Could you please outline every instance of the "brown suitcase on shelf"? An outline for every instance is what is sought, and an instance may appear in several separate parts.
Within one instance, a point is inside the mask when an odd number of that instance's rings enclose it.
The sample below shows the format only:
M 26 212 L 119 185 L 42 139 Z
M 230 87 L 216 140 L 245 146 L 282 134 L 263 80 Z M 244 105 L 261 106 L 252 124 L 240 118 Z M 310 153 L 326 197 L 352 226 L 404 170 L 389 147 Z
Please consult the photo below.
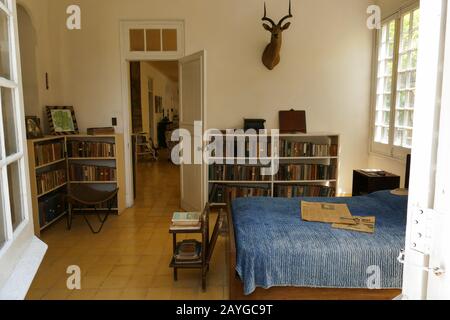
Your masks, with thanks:
M 279 114 L 280 129 L 280 133 L 284 134 L 295 133 L 307 133 L 306 118 L 306 111 L 297 111 L 293 110 L 287 111 L 280 111 Z

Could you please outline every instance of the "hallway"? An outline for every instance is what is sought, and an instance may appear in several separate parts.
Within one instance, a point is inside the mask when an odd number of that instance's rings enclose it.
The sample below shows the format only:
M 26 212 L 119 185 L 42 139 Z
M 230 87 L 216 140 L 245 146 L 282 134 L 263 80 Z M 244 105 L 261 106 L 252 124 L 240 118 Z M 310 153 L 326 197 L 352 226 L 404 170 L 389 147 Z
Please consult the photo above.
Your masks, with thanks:
M 64 219 L 42 233 L 42 239 L 50 247 L 29 292 L 27 299 L 61 300 L 120 299 L 145 299 L 152 300 L 181 299 L 221 300 L 227 298 L 225 254 L 225 238 L 219 238 L 213 257 L 207 283 L 208 287 L 206 294 L 201 291 L 200 270 L 179 270 L 179 282 L 174 282 L 171 270 L 168 266 L 171 260 L 172 238 L 168 231 L 173 211 L 179 211 L 180 192 L 179 183 L 179 168 L 164 160 L 157 162 L 146 162 L 139 164 L 137 183 L 138 196 L 134 207 L 125 211 L 121 216 L 114 216 L 108 220 L 102 232 L 98 235 L 93 235 L 81 217 L 75 219 L 72 231 L 66 231 Z M 69 276 L 66 271 L 71 264 L 81 267 L 82 278 L 81 283 L 82 289 L 71 291 L 67 289 L 66 283 Z M 215 221 L 217 215 L 213 215 L 210 220 Z M 191 234 L 184 238 L 193 238 Z

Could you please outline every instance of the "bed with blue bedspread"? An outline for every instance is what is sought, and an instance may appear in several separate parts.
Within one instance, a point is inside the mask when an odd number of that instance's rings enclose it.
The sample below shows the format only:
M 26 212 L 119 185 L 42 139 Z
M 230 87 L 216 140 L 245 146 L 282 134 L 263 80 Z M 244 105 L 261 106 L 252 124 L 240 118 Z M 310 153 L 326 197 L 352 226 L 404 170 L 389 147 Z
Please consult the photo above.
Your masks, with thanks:
M 402 266 L 396 259 L 401 249 L 404 248 L 408 197 L 392 195 L 389 191 L 382 191 L 367 196 L 348 198 L 238 198 L 232 204 L 232 216 L 236 249 L 236 270 L 243 284 L 245 296 L 252 294 L 256 288 L 287 287 L 368 289 L 368 278 L 379 269 L 381 289 L 397 289 L 402 287 Z M 334 229 L 329 224 L 306 222 L 301 219 L 301 200 L 313 202 L 346 203 L 354 216 L 376 216 L 376 229 L 374 234 L 370 234 Z

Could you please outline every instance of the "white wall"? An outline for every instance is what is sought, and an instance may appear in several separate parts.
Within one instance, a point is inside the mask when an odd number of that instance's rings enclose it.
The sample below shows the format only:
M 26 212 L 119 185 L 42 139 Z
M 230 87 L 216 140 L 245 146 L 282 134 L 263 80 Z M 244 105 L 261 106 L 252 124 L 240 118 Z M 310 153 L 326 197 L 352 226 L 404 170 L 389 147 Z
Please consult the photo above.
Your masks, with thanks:
M 25 36 L 27 38 L 21 46 L 21 55 L 26 59 L 33 60 L 33 54 L 26 51 L 31 42 L 35 42 L 34 53 L 36 63 L 35 68 L 35 77 L 31 76 L 27 77 L 25 85 L 38 86 L 34 88 L 28 87 L 25 99 L 26 114 L 40 116 L 44 129 L 48 128 L 45 110 L 45 105 L 64 105 L 64 89 L 62 85 L 60 65 L 61 55 L 59 41 L 61 28 L 54 28 L 55 24 L 55 17 L 51 11 L 51 0 L 17 0 L 17 4 L 21 6 L 21 10 L 24 10 L 31 19 L 32 28 L 35 32 L 35 37 Z M 45 82 L 45 73 L 49 72 L 49 90 L 46 89 Z M 34 66 L 28 61 L 24 61 L 25 72 Z M 19 37 L 24 36 L 23 32 Z
M 25 114 L 33 116 L 41 116 L 40 111 L 37 73 L 36 62 L 36 54 L 37 38 L 36 31 L 32 23 L 31 18 L 27 12 L 23 7 L 19 6 L 17 13 L 18 17 L 19 35 L 21 47 L 22 77 L 24 96 L 24 100 Z
M 142 106 L 143 128 L 145 132 L 150 132 L 151 127 L 151 135 L 155 144 L 157 144 L 157 125 L 163 118 L 163 113 L 155 113 L 155 109 L 153 105 L 153 110 L 149 110 L 148 83 L 149 78 L 153 79 L 153 95 L 163 97 L 163 106 L 167 116 L 167 111 L 173 108 L 178 111 L 178 102 L 177 88 L 178 84 L 173 81 L 167 76 L 158 70 L 148 62 L 141 62 L 141 100 Z M 153 112 L 153 122 L 151 125 L 150 122 L 149 112 Z M 172 101 L 174 101 L 175 105 L 172 105 Z
M 294 0 L 292 26 L 284 35 L 281 63 L 274 71 L 269 71 L 261 64 L 261 55 L 271 35 L 262 28 L 263 0 L 188 0 L 78 0 L 82 10 L 82 31 L 68 31 L 65 27 L 66 7 L 74 2 L 70 0 L 47 0 L 49 4 L 49 37 L 58 39 L 49 47 L 59 53 L 52 66 L 61 74 L 62 98 L 61 103 L 74 105 L 81 130 L 93 126 L 110 125 L 111 117 L 121 118 L 121 86 L 119 20 L 184 19 L 186 24 L 186 53 L 190 54 L 205 48 L 208 53 L 207 70 L 208 127 L 227 128 L 241 128 L 245 117 L 266 118 L 268 128 L 278 128 L 278 110 L 291 108 L 307 110 L 309 131 L 333 131 L 342 135 L 342 158 L 341 179 L 343 191 L 351 192 L 352 169 L 367 167 L 368 161 L 370 86 L 372 43 L 372 34 L 366 27 L 366 8 L 373 1 L 365 0 Z M 288 1 L 268 0 L 268 15 L 277 20 L 287 13 Z M 33 4 L 33 10 L 44 16 L 36 0 L 22 0 Z M 124 125 L 119 122 L 119 130 Z

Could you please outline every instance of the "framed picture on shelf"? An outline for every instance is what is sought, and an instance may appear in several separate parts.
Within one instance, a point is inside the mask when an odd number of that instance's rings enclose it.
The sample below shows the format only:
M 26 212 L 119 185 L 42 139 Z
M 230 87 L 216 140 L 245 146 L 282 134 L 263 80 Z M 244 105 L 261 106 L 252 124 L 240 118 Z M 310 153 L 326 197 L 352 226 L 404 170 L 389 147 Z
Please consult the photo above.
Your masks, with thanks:
M 280 133 L 285 134 L 302 133 L 306 134 L 307 130 L 306 111 L 297 111 L 293 109 L 287 111 L 280 111 L 279 113 Z
M 38 117 L 34 116 L 27 116 L 25 117 L 26 123 L 26 131 L 27 139 L 36 139 L 41 138 L 44 136 L 43 135 L 40 124 L 40 120 Z
M 50 131 L 51 135 L 69 135 L 78 134 L 79 132 L 74 110 L 73 106 L 47 106 L 47 115 L 49 123 Z

